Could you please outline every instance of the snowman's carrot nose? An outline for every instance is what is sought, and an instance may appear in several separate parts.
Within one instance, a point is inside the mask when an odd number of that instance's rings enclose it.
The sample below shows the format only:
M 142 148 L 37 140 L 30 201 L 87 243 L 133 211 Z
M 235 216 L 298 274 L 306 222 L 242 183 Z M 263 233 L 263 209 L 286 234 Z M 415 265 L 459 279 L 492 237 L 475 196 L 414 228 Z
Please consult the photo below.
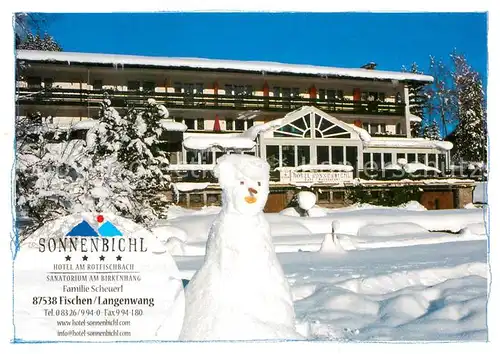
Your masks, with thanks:
M 252 194 L 257 194 L 258 193 L 257 190 L 256 190 L 253 188 L 248 188 L 248 190 L 250 193 L 250 194 L 254 195 Z

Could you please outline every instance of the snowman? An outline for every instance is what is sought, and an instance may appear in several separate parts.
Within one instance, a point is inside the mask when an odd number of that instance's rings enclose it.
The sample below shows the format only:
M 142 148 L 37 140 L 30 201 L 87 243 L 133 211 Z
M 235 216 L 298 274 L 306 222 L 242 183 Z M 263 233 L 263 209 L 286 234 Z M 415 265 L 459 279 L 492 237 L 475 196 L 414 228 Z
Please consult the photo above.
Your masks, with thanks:
M 253 156 L 238 154 L 225 155 L 218 159 L 215 171 L 222 189 L 222 209 L 214 221 L 209 232 L 204 263 L 191 280 L 185 290 L 186 298 L 186 311 L 180 340 L 254 340 L 277 339 L 300 339 L 295 330 L 295 315 L 289 285 L 275 253 L 270 233 L 270 227 L 262 212 L 269 193 L 269 166 L 266 161 Z

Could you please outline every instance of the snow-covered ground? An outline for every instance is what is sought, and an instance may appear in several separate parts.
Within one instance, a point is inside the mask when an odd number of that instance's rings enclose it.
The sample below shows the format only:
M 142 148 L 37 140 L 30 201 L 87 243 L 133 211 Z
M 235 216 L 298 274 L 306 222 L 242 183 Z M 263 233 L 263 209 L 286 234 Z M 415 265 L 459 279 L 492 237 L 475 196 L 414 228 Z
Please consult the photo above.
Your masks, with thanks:
M 265 214 L 270 226 L 276 251 L 292 290 L 298 332 L 309 339 L 377 341 L 437 341 L 487 340 L 486 312 L 488 284 L 487 243 L 484 208 L 428 211 L 416 202 L 397 208 L 389 208 L 366 205 L 357 205 L 340 209 L 323 209 L 322 217 L 297 217 L 289 210 L 281 214 Z M 166 220 L 162 220 L 154 231 L 169 247 L 184 279 L 190 279 L 203 263 L 206 242 L 209 228 L 220 208 L 210 207 L 197 211 L 172 207 Z M 326 238 L 331 237 L 332 224 L 339 244 L 346 252 L 342 253 L 320 248 Z

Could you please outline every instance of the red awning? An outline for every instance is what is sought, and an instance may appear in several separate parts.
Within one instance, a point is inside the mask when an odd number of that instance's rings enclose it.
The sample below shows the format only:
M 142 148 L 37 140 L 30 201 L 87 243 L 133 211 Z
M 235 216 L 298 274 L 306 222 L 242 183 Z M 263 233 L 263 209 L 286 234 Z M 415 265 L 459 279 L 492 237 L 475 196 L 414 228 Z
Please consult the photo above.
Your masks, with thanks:
M 219 116 L 217 115 L 216 114 L 215 119 L 213 131 L 220 132 L 221 130 Z

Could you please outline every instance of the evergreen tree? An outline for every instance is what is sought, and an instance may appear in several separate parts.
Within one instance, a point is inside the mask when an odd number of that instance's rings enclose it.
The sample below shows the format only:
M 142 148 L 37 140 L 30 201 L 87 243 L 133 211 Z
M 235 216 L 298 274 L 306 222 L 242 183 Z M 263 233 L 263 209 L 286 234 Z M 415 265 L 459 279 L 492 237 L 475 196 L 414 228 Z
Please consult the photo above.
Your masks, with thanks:
M 424 126 L 422 132 L 422 136 L 427 139 L 434 140 L 442 140 L 442 138 L 439 127 L 436 121 L 432 121 L 431 123 Z
M 167 170 L 169 162 L 165 152 L 161 147 L 161 137 L 164 132 L 161 121 L 168 117 L 168 111 L 165 106 L 159 104 L 153 99 L 148 99 L 146 104 L 144 110 L 140 111 L 134 108 L 127 113 L 127 138 L 124 142 L 124 146 L 119 153 L 119 160 L 123 163 L 128 178 L 135 181 L 134 186 L 134 192 L 141 204 L 149 207 L 150 215 L 145 215 L 142 221 L 147 222 L 147 220 L 156 218 L 166 205 L 166 201 L 158 195 L 158 191 L 166 190 L 170 188 L 170 176 Z
M 428 97 L 425 93 L 425 83 L 413 83 L 409 88 L 409 93 L 410 113 L 411 113 L 423 119 L 424 107 L 427 101 Z M 409 71 L 405 66 L 401 67 L 403 72 L 408 72 L 418 74 L 425 74 L 419 68 L 417 63 L 413 62 L 411 65 Z
M 456 137 L 454 159 L 470 162 L 487 162 L 487 131 L 484 92 L 481 79 L 478 72 L 473 70 L 463 55 L 453 53 L 452 58 L 454 65 L 454 69 L 453 78 L 456 88 L 458 102 L 458 113 L 459 123 L 455 133 Z
M 35 35 L 28 33 L 24 39 L 18 39 L 16 46 L 17 49 L 28 50 L 56 51 L 63 51 L 59 44 L 55 41 L 53 37 L 45 33 L 42 38 L 39 33 Z

